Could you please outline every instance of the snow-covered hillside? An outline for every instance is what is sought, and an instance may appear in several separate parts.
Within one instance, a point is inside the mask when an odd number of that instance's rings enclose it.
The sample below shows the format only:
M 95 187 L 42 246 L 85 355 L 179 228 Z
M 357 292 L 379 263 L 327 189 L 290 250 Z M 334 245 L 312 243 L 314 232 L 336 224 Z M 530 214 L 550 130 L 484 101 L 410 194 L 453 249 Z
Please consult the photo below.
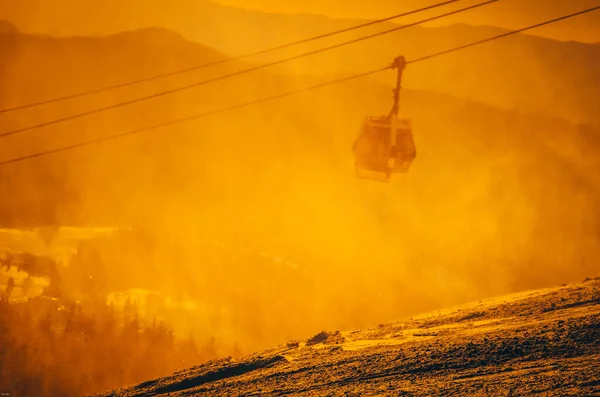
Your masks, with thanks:
M 575 284 L 526 292 L 473 303 L 365 330 L 322 332 L 306 340 L 272 348 L 238 360 L 228 359 L 210 362 L 169 376 L 107 393 L 102 396 L 197 395 L 215 396 L 284 395 L 328 396 L 339 395 L 473 396 L 478 395 L 511 396 L 539 395 L 550 396 L 583 396 L 600 395 L 600 277 Z

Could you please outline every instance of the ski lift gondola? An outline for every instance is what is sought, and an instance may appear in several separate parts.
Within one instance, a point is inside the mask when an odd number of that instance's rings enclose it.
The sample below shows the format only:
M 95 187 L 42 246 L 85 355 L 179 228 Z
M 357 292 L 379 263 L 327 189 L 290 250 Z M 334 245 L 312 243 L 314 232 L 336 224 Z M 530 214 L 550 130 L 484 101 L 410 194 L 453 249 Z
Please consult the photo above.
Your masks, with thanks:
M 408 172 L 416 155 L 416 151 L 412 131 L 412 127 L 410 119 L 403 117 L 398 117 L 402 74 L 406 64 L 405 58 L 401 56 L 395 59 L 391 67 L 397 70 L 397 80 L 396 87 L 393 91 L 394 95 L 393 107 L 387 116 L 366 116 L 357 138 L 354 143 L 353 148 L 355 159 L 355 176 L 359 178 L 388 182 L 393 173 L 404 173 Z

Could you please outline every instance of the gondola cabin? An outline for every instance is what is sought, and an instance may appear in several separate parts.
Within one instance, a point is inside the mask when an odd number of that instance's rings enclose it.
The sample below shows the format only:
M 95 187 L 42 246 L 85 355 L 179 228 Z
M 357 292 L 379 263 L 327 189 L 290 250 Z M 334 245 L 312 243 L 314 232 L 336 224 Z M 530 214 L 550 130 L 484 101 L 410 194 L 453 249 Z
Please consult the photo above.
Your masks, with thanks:
M 374 117 L 370 116 L 364 119 L 361 130 L 354 144 L 355 166 L 356 176 L 360 178 L 390 180 L 391 174 L 408 172 L 416 155 L 416 151 L 410 119 L 402 118 Z
M 362 126 L 353 146 L 355 161 L 355 175 L 360 178 L 383 181 L 389 181 L 392 174 L 408 172 L 416 155 L 416 149 L 414 141 L 412 127 L 410 119 L 398 116 L 402 72 L 406 63 L 403 57 L 397 57 L 391 67 L 398 70 L 397 84 L 394 90 L 394 104 L 388 116 L 369 116 L 364 119 Z

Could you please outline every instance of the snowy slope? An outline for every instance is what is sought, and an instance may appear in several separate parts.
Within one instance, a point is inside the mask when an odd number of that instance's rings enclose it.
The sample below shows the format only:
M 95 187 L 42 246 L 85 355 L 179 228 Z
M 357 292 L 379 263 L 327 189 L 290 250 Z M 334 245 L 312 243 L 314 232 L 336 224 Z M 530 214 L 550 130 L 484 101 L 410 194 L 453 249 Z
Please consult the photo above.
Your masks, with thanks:
M 101 395 L 107 396 L 192 395 L 220 396 L 247 395 L 411 395 L 465 395 L 518 396 L 540 394 L 545 396 L 600 395 L 600 277 L 577 284 L 526 292 L 473 303 L 369 329 L 344 332 L 323 332 L 301 342 L 293 342 L 237 360 L 227 359 L 208 363 L 161 378 Z

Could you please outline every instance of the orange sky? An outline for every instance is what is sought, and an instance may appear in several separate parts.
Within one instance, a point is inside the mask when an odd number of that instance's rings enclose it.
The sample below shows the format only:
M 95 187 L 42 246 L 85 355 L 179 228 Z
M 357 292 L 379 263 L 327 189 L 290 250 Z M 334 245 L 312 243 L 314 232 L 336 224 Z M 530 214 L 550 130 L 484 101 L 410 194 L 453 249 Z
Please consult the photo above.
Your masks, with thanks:
M 0 0 L 0 20 L 5 19 L 14 23 L 25 32 L 49 34 L 59 36 L 111 34 L 121 31 L 151 26 L 159 26 L 177 30 L 193 40 L 193 34 L 189 33 L 195 24 L 200 24 L 210 11 L 209 3 L 218 3 L 231 6 L 274 13 L 310 13 L 339 18 L 356 18 L 369 19 L 389 16 L 440 2 L 442 0 L 174 0 L 170 2 L 161 0 Z M 479 25 L 484 24 L 514 29 L 577 11 L 600 4 L 600 0 L 499 0 L 497 3 L 437 21 L 439 25 L 461 22 Z M 531 31 L 528 33 L 557 39 L 600 43 L 600 10 L 592 13 Z M 478 0 L 463 0 L 456 4 L 447 6 L 449 10 L 478 3 Z M 187 21 L 189 26 L 183 26 L 180 21 Z

